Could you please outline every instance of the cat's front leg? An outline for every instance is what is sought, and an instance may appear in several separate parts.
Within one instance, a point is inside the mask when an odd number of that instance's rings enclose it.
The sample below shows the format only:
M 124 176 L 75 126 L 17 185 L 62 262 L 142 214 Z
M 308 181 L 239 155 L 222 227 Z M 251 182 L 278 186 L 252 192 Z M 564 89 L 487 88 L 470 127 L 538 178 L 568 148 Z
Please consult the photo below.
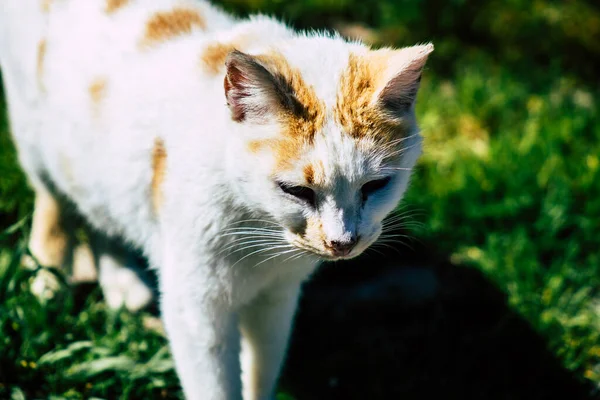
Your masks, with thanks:
M 176 368 L 186 399 L 191 400 L 241 400 L 241 388 L 239 354 L 240 349 L 237 317 L 228 304 L 226 293 L 221 292 L 221 283 L 212 273 L 213 269 L 206 265 L 202 265 L 202 259 L 191 260 L 186 257 L 166 257 L 160 273 L 161 302 L 162 314 Z
M 240 328 L 242 335 L 242 352 L 241 357 L 244 400 L 265 400 L 274 398 L 274 392 L 277 381 L 284 359 L 300 292 L 300 282 L 286 284 L 273 289 L 268 290 L 261 294 L 240 311 Z

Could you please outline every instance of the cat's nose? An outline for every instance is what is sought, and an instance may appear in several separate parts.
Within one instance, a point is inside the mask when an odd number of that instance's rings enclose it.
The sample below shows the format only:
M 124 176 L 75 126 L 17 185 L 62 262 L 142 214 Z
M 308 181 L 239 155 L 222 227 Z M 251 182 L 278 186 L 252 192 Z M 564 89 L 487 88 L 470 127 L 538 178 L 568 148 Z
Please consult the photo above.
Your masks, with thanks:
M 326 243 L 327 247 L 331 250 L 334 256 L 338 257 L 347 256 L 355 246 L 358 241 L 358 236 L 353 236 L 347 240 L 341 241 L 330 241 Z

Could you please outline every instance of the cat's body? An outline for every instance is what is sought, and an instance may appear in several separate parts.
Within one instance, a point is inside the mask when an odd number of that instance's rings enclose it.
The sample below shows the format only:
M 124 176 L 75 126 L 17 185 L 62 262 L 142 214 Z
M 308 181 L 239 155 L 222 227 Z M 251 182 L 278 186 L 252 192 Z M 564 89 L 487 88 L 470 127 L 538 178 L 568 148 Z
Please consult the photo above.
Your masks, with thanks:
M 37 194 L 35 223 L 56 225 L 62 204 L 56 197 L 67 197 L 96 229 L 141 248 L 159 273 L 162 315 L 184 391 L 189 399 L 239 399 L 242 392 L 240 377 L 240 341 L 245 400 L 270 398 L 282 362 L 302 281 L 313 271 L 320 259 L 353 258 L 378 238 L 383 218 L 394 208 L 406 188 L 410 172 L 420 152 L 420 139 L 414 119 L 414 101 L 421 69 L 432 46 L 419 46 L 398 51 L 369 51 L 365 46 L 329 36 L 297 34 L 267 17 L 238 22 L 201 1 L 9 0 L 0 20 L 0 57 L 14 136 L 23 165 Z M 51 260 L 60 245 L 39 227 L 40 239 L 31 246 Z

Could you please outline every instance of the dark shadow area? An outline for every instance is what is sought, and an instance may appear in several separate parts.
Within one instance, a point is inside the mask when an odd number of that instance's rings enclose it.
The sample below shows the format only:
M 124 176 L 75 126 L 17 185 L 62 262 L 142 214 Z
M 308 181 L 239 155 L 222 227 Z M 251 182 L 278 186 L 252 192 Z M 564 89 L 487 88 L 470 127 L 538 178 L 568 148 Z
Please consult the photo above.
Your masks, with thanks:
M 442 257 L 429 256 L 426 247 L 404 254 L 366 255 L 350 262 L 325 265 L 306 286 L 281 384 L 299 400 L 312 399 L 592 399 L 600 398 L 591 386 L 577 379 L 573 373 L 564 369 L 556 358 L 547 350 L 545 342 L 524 320 L 507 306 L 506 296 L 477 270 L 453 265 Z

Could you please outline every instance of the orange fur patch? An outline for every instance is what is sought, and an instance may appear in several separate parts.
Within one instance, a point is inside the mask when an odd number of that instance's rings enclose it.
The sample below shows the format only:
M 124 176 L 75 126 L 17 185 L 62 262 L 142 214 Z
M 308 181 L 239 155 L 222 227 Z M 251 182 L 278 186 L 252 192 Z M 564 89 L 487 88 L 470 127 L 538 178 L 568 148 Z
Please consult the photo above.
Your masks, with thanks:
M 281 138 L 249 142 L 248 149 L 253 152 L 257 152 L 265 148 L 271 149 L 276 154 L 277 165 L 279 169 L 291 168 L 293 162 L 301 156 L 302 151 L 312 144 L 315 136 L 324 126 L 326 114 L 325 104 L 317 96 L 313 87 L 306 84 L 298 70 L 291 67 L 285 58 L 280 53 L 272 52 L 265 55 L 255 56 L 271 73 L 282 76 L 292 89 L 296 98 L 303 107 L 301 114 L 292 113 L 285 109 L 278 115 L 284 130 Z
M 201 56 L 202 65 L 206 71 L 210 73 L 215 75 L 224 70 L 225 64 L 226 59 L 228 54 L 235 50 L 236 50 L 237 46 L 229 43 L 216 43 L 207 47 Z
M 96 78 L 90 85 L 88 89 L 92 103 L 93 111 L 96 116 L 98 116 L 102 99 L 106 96 L 107 90 L 107 84 L 106 79 L 102 78 Z
M 44 65 L 47 47 L 47 42 L 44 38 L 39 42 L 37 52 L 38 50 L 37 59 L 37 75 L 38 85 L 41 90 L 45 92 L 45 86 L 43 81 L 44 69 Z
M 106 0 L 105 12 L 109 14 L 114 12 L 126 5 L 129 1 L 130 0 Z
M 314 170 L 311 164 L 304 166 L 304 171 L 303 169 L 305 179 L 308 184 L 311 185 L 314 183 Z
M 158 138 L 155 140 L 152 152 L 152 162 L 151 160 L 153 174 L 151 184 L 151 200 L 153 211 L 157 214 L 163 203 L 164 197 L 162 187 L 166 174 L 166 169 L 167 153 L 162 139 Z
M 306 182 L 310 185 L 317 185 L 315 186 L 323 185 L 325 181 L 325 173 L 324 166 L 322 161 L 318 161 L 311 164 L 306 165 L 303 170 Z
M 146 45 L 164 41 L 171 38 L 191 33 L 195 29 L 205 29 L 206 25 L 204 20 L 197 10 L 186 8 L 175 8 L 169 11 L 157 12 L 147 23 L 142 45 Z
M 262 141 L 254 140 L 249 142 L 247 146 L 248 150 L 252 153 L 259 153 L 265 146 L 266 145 L 266 141 Z
M 318 249 L 322 249 L 324 248 L 326 236 L 323 229 L 322 221 L 318 218 L 308 218 L 307 220 L 306 229 L 303 236 L 310 246 Z
M 50 11 L 52 0 L 42 0 L 40 5 L 42 12 L 47 13 Z
M 282 54 L 276 52 L 272 52 L 264 56 L 257 56 L 257 59 L 265 65 L 273 72 L 277 74 L 281 74 L 293 89 L 296 99 L 303 105 L 304 109 L 303 115 L 293 115 L 286 119 L 288 130 L 287 135 L 294 138 L 302 138 L 312 143 L 315 135 L 323 126 L 325 122 L 326 112 L 324 102 L 318 98 L 312 86 L 308 86 L 304 81 L 300 72 L 296 69 L 291 67 Z
M 373 103 L 376 92 L 385 86 L 385 73 L 391 50 L 383 49 L 369 52 L 368 56 L 351 54 L 347 69 L 340 79 L 339 90 L 334 108 L 334 118 L 343 128 L 346 133 L 357 139 L 368 137 L 380 140 L 389 140 L 402 133 L 401 125 L 394 119 L 386 115 L 382 109 Z

